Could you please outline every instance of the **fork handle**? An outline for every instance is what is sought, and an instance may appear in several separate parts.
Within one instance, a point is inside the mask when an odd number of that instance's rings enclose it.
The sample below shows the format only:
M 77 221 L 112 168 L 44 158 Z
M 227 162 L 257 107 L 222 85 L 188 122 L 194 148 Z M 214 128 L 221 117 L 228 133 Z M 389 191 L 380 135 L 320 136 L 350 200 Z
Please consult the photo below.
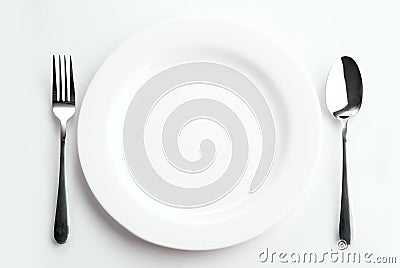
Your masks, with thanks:
M 65 170 L 65 149 L 66 129 L 61 125 L 61 135 L 60 152 L 59 175 L 58 188 L 56 209 L 54 227 L 54 238 L 56 242 L 60 244 L 64 244 L 67 240 L 69 232 L 68 216 L 67 197 L 66 189 Z

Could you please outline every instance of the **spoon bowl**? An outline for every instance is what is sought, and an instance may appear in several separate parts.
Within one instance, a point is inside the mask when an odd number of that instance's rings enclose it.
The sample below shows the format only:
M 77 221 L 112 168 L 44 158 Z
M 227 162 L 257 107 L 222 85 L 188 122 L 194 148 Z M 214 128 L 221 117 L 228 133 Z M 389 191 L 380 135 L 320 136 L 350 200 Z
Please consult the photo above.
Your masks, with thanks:
M 363 88 L 361 74 L 356 62 L 350 57 L 344 56 L 335 62 L 330 71 L 326 86 L 326 103 L 329 110 L 336 118 L 345 120 L 357 114 L 361 107 L 363 94 Z

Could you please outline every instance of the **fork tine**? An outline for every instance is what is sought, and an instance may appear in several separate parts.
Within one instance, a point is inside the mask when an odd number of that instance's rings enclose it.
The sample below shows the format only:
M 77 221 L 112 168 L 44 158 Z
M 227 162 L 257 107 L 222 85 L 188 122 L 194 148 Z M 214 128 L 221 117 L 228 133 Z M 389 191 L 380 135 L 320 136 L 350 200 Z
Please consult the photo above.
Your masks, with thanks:
M 59 100 L 60 102 L 64 100 L 63 93 L 63 88 L 62 75 L 61 62 L 61 58 L 60 54 L 58 58 L 59 68 L 59 90 L 58 88 L 59 96 Z
M 67 70 L 66 57 L 64 54 L 64 101 L 69 101 L 68 87 L 67 78 Z
M 52 84 L 52 102 L 58 102 L 57 93 L 57 88 L 56 71 L 55 57 L 53 54 L 52 65 L 53 74 L 52 79 L 53 79 Z
M 74 105 L 75 103 L 75 90 L 74 86 L 73 71 L 72 62 L 72 58 L 70 55 L 70 100 Z

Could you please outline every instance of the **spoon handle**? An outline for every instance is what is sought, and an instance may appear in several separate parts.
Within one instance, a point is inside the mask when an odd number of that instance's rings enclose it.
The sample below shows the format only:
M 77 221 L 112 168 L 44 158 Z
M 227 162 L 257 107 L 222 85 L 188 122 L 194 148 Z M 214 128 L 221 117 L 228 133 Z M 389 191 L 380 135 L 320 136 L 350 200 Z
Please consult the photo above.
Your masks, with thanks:
M 350 245 L 352 241 L 352 233 L 353 235 L 352 226 L 352 220 L 350 208 L 349 195 L 347 177 L 347 172 L 346 149 L 346 144 L 347 138 L 346 140 L 347 128 L 347 120 L 342 123 L 342 140 L 343 156 L 342 179 L 342 184 L 341 207 L 340 213 L 339 232 L 339 236 L 340 240 L 345 241 L 347 245 Z

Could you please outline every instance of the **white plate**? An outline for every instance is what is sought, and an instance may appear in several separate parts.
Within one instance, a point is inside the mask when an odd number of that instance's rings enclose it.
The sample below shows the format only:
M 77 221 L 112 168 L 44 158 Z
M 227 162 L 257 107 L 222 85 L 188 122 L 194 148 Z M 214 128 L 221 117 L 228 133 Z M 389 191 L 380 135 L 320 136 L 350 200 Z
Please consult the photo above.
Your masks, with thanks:
M 180 19 L 151 27 L 134 36 L 113 52 L 97 72 L 88 89 L 81 108 L 78 129 L 78 146 L 80 159 L 87 182 L 99 202 L 112 217 L 132 233 L 150 242 L 167 247 L 189 250 L 206 250 L 227 247 L 255 237 L 279 221 L 293 207 L 305 188 L 312 171 L 319 149 L 321 129 L 321 116 L 318 101 L 311 82 L 302 69 L 270 38 L 244 26 L 231 22 L 212 19 Z

